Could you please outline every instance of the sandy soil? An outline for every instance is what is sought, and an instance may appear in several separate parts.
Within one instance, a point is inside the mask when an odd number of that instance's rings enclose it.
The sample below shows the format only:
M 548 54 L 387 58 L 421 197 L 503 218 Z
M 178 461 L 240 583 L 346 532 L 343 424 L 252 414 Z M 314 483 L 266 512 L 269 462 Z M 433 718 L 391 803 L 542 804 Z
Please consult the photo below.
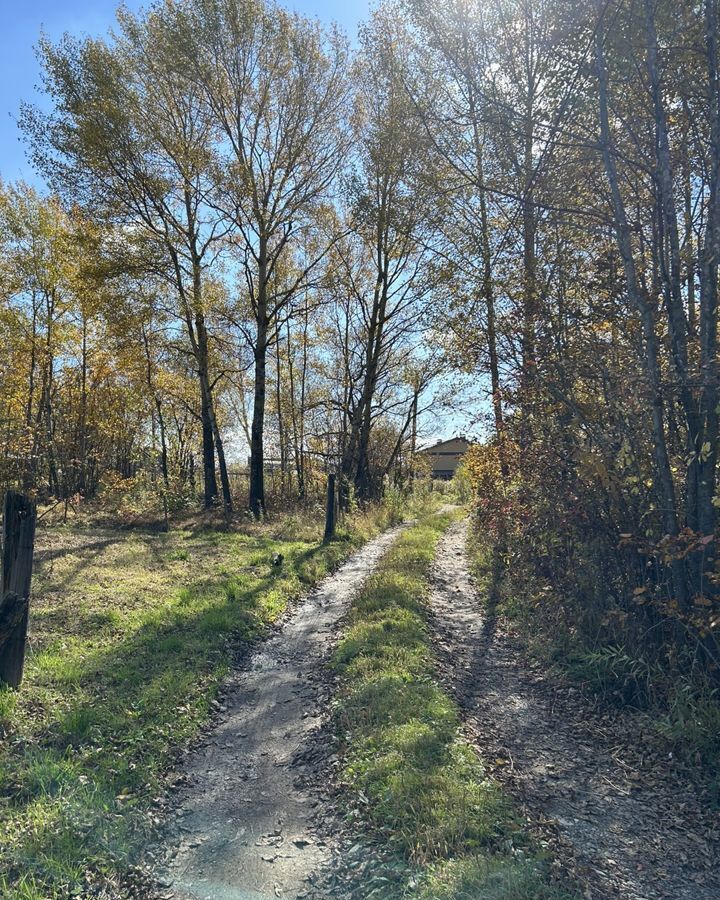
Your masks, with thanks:
M 540 835 L 549 842 L 551 854 L 588 899 L 621 897 L 625 900 L 715 900 L 720 897 L 720 847 L 717 812 L 713 813 L 701 783 L 666 754 L 648 752 L 639 732 L 641 716 L 597 710 L 574 688 L 560 683 L 527 661 L 518 645 L 493 616 L 484 615 L 468 567 L 465 549 L 467 522 L 453 525 L 438 546 L 432 601 L 437 649 L 442 661 L 443 676 L 465 711 L 468 727 L 491 770 L 520 801 Z
M 265 900 L 269 898 L 301 898 L 312 889 L 313 880 L 329 865 L 333 849 L 317 830 L 317 809 L 322 803 L 311 782 L 301 778 L 303 754 L 317 739 L 327 697 L 323 687 L 322 670 L 337 634 L 336 625 L 347 610 L 351 598 L 398 535 L 397 527 L 368 543 L 293 611 L 278 631 L 259 646 L 246 667 L 233 673 L 224 692 L 220 720 L 188 761 L 181 775 L 186 785 L 179 793 L 175 810 L 169 819 L 156 877 L 163 888 L 159 896 L 183 900 Z

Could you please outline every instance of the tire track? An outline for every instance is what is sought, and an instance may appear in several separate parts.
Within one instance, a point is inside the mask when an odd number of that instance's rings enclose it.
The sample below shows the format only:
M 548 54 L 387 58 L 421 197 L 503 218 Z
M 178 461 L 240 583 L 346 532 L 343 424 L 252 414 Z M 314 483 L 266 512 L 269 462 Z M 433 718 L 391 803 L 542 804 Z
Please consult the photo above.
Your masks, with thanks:
M 351 599 L 403 528 L 397 526 L 369 542 L 299 604 L 281 628 L 258 648 L 244 669 L 233 672 L 225 688 L 226 714 L 188 761 L 184 771 L 188 785 L 181 794 L 163 846 L 164 864 L 158 867 L 158 883 L 164 887 L 159 896 L 181 900 L 265 900 L 269 898 L 301 898 L 314 878 L 331 861 L 331 847 L 317 834 L 312 819 L 319 800 L 297 777 L 295 762 L 312 740 L 325 713 L 321 669 L 334 644 L 337 623 L 347 611 Z
M 639 717 L 629 712 L 615 718 L 600 715 L 575 689 L 556 682 L 535 665 L 529 663 L 511 637 L 504 633 L 492 610 L 484 613 L 471 576 L 465 547 L 468 521 L 452 526 L 440 543 L 432 575 L 434 586 L 431 599 L 435 628 L 435 645 L 441 660 L 443 675 L 465 712 L 468 725 L 488 766 L 519 800 L 565 870 L 582 886 L 587 900 L 621 897 L 625 900 L 716 900 L 720 895 L 718 819 L 707 807 L 700 787 L 665 759 L 646 759 L 638 748 Z

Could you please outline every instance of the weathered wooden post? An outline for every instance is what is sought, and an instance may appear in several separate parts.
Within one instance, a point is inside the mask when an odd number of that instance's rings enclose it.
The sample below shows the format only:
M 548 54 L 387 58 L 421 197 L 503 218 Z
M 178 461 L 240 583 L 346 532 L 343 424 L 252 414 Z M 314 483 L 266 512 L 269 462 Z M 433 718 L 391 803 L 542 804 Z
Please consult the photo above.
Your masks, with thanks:
M 332 473 L 328 475 L 325 530 L 323 544 L 331 540 L 335 534 L 336 518 L 335 489 L 336 475 Z
M 36 507 L 27 497 L 14 491 L 8 491 L 5 497 L 3 527 L 2 583 L 0 587 L 0 681 L 14 688 L 19 688 L 22 679 L 28 623 L 30 589 L 32 570 L 36 516 Z

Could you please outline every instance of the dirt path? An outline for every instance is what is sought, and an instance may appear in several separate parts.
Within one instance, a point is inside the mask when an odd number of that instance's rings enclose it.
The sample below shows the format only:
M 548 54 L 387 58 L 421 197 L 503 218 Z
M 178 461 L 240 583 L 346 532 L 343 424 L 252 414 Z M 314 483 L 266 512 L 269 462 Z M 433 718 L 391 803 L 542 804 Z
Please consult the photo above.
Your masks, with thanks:
M 337 622 L 347 610 L 351 598 L 400 531 L 397 527 L 374 539 L 331 576 L 295 610 L 280 629 L 260 646 L 245 668 L 234 673 L 226 687 L 222 720 L 189 760 L 184 772 L 187 782 L 169 826 L 165 850 L 166 863 L 158 868 L 159 882 L 166 887 L 160 896 L 184 900 L 262 900 L 269 898 L 301 898 L 314 878 L 330 861 L 332 848 L 316 834 L 312 811 L 320 801 L 299 774 L 298 762 L 314 739 L 323 714 L 324 693 L 319 672 L 330 651 Z
M 484 617 L 469 572 L 465 550 L 466 522 L 452 526 L 438 547 L 432 600 L 437 644 L 447 681 L 466 712 L 469 728 L 475 732 L 480 750 L 494 772 L 519 799 L 541 833 L 551 841 L 553 854 L 581 885 L 587 899 L 622 897 L 628 900 L 717 900 L 720 896 L 720 848 L 717 813 L 712 813 L 700 787 L 665 755 L 643 751 L 638 716 L 604 714 L 594 710 L 578 692 L 557 683 L 525 660 L 519 648 L 491 617 Z

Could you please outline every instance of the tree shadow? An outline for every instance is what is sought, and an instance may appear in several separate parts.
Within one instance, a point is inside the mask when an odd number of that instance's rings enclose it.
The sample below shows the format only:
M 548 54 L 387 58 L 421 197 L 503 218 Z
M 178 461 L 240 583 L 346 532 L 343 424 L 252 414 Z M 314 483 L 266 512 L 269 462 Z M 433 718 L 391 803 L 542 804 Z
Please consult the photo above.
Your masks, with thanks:
M 231 667 L 242 670 L 250 661 L 257 639 L 267 632 L 268 620 L 276 615 L 286 590 L 288 598 L 301 585 L 307 586 L 322 574 L 323 561 L 335 565 L 335 553 L 320 545 L 289 547 L 281 566 L 271 565 L 271 552 L 283 544 L 268 534 L 252 534 L 237 549 L 237 557 L 226 576 L 198 578 L 182 587 L 169 603 L 161 599 L 156 610 L 146 606 L 138 617 L 115 622 L 112 617 L 98 615 L 97 631 L 91 615 L 81 648 L 70 642 L 66 664 L 59 649 L 50 666 L 37 675 L 41 693 L 56 694 L 60 701 L 45 722 L 41 720 L 34 737 L 32 754 L 24 752 L 21 743 L 5 747 L 3 764 L 18 784 L 29 783 L 34 756 L 42 756 L 44 768 L 62 764 L 72 746 L 77 766 L 52 789 L 68 797 L 68 814 L 63 833 L 75 834 L 79 822 L 105 820 L 108 828 L 84 829 L 76 855 L 103 860 L 106 856 L 110 820 L 122 820 L 133 805 L 142 807 L 160 772 L 174 766 L 182 749 L 207 720 L 207 709 L 219 669 Z M 46 561 L 75 553 L 84 554 L 69 576 L 53 584 L 53 594 L 61 595 L 68 582 L 97 560 L 104 550 L 124 539 L 108 537 L 77 547 L 51 549 Z M 20 816 L 43 800 L 42 789 L 16 792 L 9 803 Z M 132 856 L 141 849 L 142 833 L 120 849 Z M 149 566 L 162 555 L 163 547 L 150 542 Z M 49 872 L 40 862 L 34 871 L 42 877 Z M 341 542 L 337 549 L 337 560 L 345 553 Z M 62 638 L 62 621 L 58 620 L 58 637 Z M 47 834 L 48 849 L 56 840 Z M 95 803 L 102 805 L 102 812 L 91 809 Z M 256 564 L 247 567 L 242 564 L 254 558 Z M 104 609 L 110 613 L 114 603 L 106 603 Z M 78 770 L 83 772 L 82 783 L 77 782 Z M 116 841 L 124 828 L 118 823 Z M 68 615 L 67 602 L 60 605 Z M 120 798 L 133 796 L 132 803 Z M 118 635 L 121 626 L 129 630 Z M 26 852 L 18 848 L 19 859 Z
M 101 540 L 95 540 L 79 545 L 71 545 L 57 548 L 37 549 L 35 554 L 37 562 L 41 565 L 54 562 L 56 560 L 71 554 L 81 554 L 87 551 L 93 551 L 99 552 L 107 547 L 120 542 L 120 538 L 106 538 Z
M 111 546 L 121 543 L 121 538 L 107 538 L 77 546 L 69 546 L 56 549 L 40 550 L 36 551 L 34 565 L 34 574 L 36 578 L 46 578 L 46 569 L 51 568 L 53 563 L 58 560 L 70 555 L 77 555 L 79 559 L 78 563 L 68 575 L 54 584 L 53 593 L 62 592 L 78 574 L 86 569 L 97 560 L 98 556 Z
M 487 591 L 487 597 L 482 632 L 481 648 L 484 652 L 493 641 L 497 630 L 498 616 L 498 610 L 501 599 L 501 590 L 504 577 L 505 564 L 504 560 L 505 554 L 504 550 L 499 544 L 493 547 Z

